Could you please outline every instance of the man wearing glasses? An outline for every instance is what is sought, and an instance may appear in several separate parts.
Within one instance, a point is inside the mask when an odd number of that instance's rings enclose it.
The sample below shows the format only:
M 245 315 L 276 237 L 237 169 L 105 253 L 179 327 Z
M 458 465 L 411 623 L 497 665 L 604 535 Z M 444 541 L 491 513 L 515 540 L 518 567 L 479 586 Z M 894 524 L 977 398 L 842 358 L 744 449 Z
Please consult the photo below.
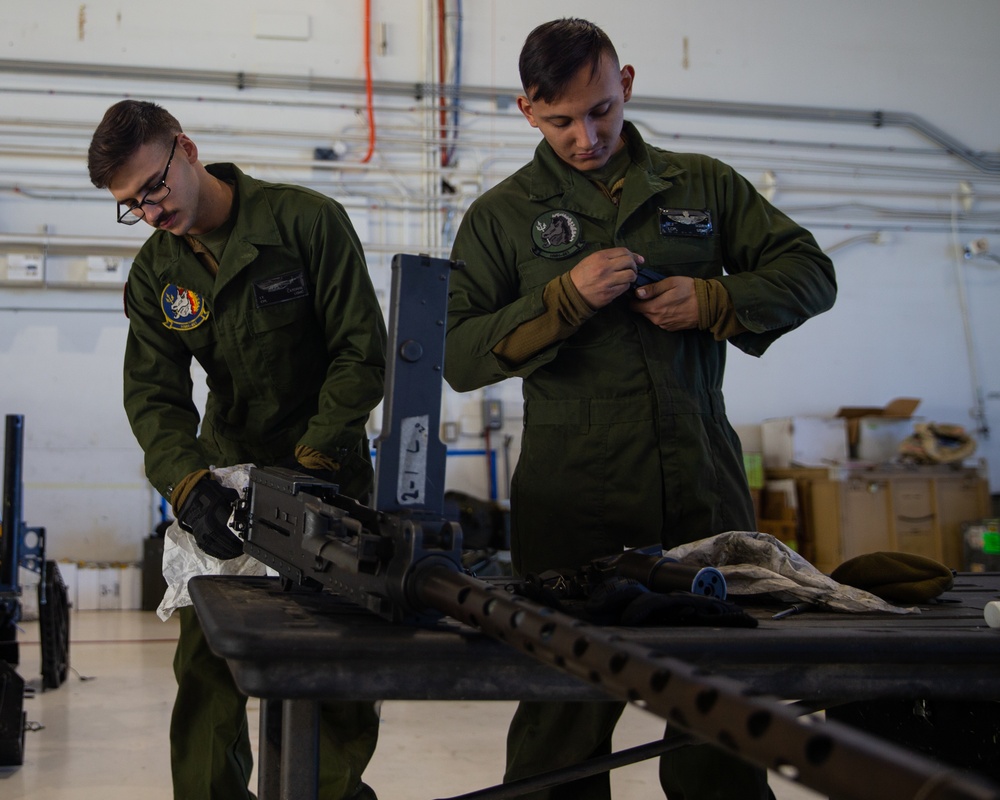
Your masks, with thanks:
M 153 103 L 125 99 L 109 109 L 93 135 L 88 156 L 89 177 L 97 188 L 108 188 L 117 203 L 116 221 L 130 225 L 142 220 L 156 229 L 136 256 L 124 291 L 129 327 L 124 363 L 124 406 L 143 453 L 149 482 L 172 503 L 178 521 L 205 554 L 222 562 L 242 556 L 242 542 L 227 526 L 237 493 L 214 479 L 209 468 L 246 464 L 292 466 L 336 482 L 344 494 L 365 500 L 373 478 L 365 422 L 383 395 L 386 332 L 361 245 L 343 207 L 326 196 L 301 187 L 271 184 L 248 177 L 233 164 L 201 164 L 197 146 L 171 114 Z M 248 800 L 252 760 L 245 706 L 224 661 L 210 653 L 192 606 L 179 608 L 180 632 L 174 663 L 178 687 L 170 731 L 173 785 L 175 800 Z M 375 748 L 379 719 L 372 703 L 332 703 L 323 707 L 320 777 L 322 798 L 375 798 L 360 777 Z M 205 369 L 209 391 L 203 414 L 192 401 L 192 357 Z
M 118 202 L 118 222 L 127 225 L 135 224 L 145 217 L 145 206 L 160 205 L 170 193 L 171 189 L 165 182 L 176 150 L 179 134 L 174 137 L 169 156 L 161 178 L 157 183 L 145 191 L 138 201 L 128 200 L 124 203 Z

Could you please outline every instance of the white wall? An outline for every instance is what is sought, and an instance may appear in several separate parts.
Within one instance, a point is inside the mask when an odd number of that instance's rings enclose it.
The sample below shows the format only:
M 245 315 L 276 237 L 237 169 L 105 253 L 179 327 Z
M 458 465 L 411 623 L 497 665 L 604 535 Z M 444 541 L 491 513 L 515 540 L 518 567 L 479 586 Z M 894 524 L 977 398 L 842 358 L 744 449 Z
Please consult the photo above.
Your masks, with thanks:
M 730 162 L 763 187 L 773 173 L 776 203 L 812 228 L 837 265 L 840 294 L 835 308 L 777 342 L 761 360 L 731 350 L 726 385 L 730 416 L 752 447 L 760 420 L 789 414 L 833 414 L 840 405 L 881 405 L 896 396 L 920 396 L 923 418 L 978 427 L 969 410 L 981 409 L 986 426 L 1000 429 L 1000 351 L 993 345 L 1000 267 L 992 253 L 965 261 L 960 247 L 982 237 L 1000 254 L 1000 171 L 997 166 L 1000 5 L 992 0 L 839 0 L 706 0 L 698 5 L 667 0 L 559 1 L 467 0 L 462 4 L 461 84 L 468 89 L 496 89 L 496 99 L 471 91 L 462 100 L 455 167 L 440 170 L 437 97 L 416 87 L 436 81 L 433 0 L 373 0 L 376 152 L 366 165 L 362 0 L 177 1 L 158 9 L 104 1 L 0 4 L 0 412 L 25 414 L 25 518 L 48 529 L 51 557 L 132 561 L 159 513 L 121 408 L 121 355 L 127 325 L 120 310 L 120 278 L 94 284 L 86 256 L 130 257 L 149 229 L 114 224 L 110 196 L 89 186 L 84 163 L 90 134 L 106 107 L 128 94 L 166 104 L 200 145 L 203 161 L 232 160 L 259 177 L 308 183 L 344 201 L 365 243 L 376 284 L 387 301 L 389 256 L 396 251 L 445 254 L 464 207 L 481 191 L 528 160 L 538 137 L 509 105 L 518 83 L 516 61 L 524 37 L 535 24 L 562 15 L 587 16 L 603 26 L 638 74 L 630 117 L 663 148 L 706 152 Z M 443 416 L 462 430 L 449 463 L 449 486 L 485 496 L 490 489 L 480 418 L 481 394 L 445 394 Z M 520 388 L 512 382 L 488 391 L 505 404 L 506 427 L 492 435 L 499 497 L 517 452 Z M 986 168 L 946 151 L 911 125 L 873 125 L 876 111 L 939 129 L 961 148 L 986 155 Z M 17 281 L 17 254 L 45 254 L 45 281 Z M 1000 485 L 1000 449 L 996 433 L 979 441 L 995 492 Z M 314 162 L 313 147 L 344 147 L 341 162 Z M 259 87 L 253 77 L 288 76 L 287 87 Z M 803 120 L 809 109 L 826 109 L 826 117 Z M 779 107 L 759 116 L 749 105 Z M 442 194 L 442 176 L 457 191 Z

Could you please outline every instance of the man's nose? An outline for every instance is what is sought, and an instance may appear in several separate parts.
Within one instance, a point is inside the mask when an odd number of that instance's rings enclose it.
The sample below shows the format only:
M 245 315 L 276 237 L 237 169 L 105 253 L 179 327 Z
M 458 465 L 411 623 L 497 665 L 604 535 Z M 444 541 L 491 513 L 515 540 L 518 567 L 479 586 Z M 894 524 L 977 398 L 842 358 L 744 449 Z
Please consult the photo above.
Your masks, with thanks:
M 158 226 L 159 220 L 163 213 L 163 207 L 158 203 L 148 203 L 144 205 L 144 218 L 147 223 L 154 227 Z
M 582 147 L 589 148 L 597 143 L 596 127 L 590 120 L 583 120 L 575 124 L 574 134 L 577 144 Z

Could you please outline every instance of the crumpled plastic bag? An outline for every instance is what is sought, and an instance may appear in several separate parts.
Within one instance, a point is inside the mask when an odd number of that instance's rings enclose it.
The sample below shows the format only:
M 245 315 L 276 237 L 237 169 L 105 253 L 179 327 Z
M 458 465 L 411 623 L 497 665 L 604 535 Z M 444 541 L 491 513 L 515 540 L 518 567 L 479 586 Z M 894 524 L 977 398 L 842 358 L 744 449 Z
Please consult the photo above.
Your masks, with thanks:
M 221 560 L 207 554 L 199 548 L 193 536 L 185 530 L 174 520 L 165 532 L 162 572 L 168 587 L 155 613 L 166 622 L 177 608 L 193 605 L 186 585 L 190 578 L 199 575 L 229 575 L 262 576 L 268 573 L 264 564 L 247 554 L 228 560 Z M 243 494 L 249 482 L 249 473 L 252 463 L 211 470 L 212 476 L 222 484 Z
M 727 583 L 727 595 L 751 595 L 769 593 L 781 601 L 816 604 L 832 610 L 857 613 L 878 611 L 899 614 L 920 613 L 919 608 L 895 606 L 866 591 L 839 583 L 823 573 L 800 555 L 772 535 L 760 532 L 731 531 L 683 545 L 665 552 L 664 556 L 688 565 L 718 568 Z

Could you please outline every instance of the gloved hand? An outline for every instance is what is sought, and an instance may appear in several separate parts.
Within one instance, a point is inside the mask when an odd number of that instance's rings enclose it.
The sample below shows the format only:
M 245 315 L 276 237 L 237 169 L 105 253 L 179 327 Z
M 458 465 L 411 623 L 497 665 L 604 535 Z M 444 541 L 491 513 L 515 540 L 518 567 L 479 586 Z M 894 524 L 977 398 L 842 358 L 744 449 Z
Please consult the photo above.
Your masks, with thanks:
M 199 480 L 192 488 L 177 514 L 177 520 L 181 527 L 193 535 L 198 546 L 207 554 L 219 559 L 226 560 L 235 558 L 243 554 L 243 542 L 227 525 L 235 504 L 239 499 L 239 494 L 233 489 L 224 486 L 212 478 L 205 477 Z
M 279 461 L 275 466 L 295 471 L 313 478 L 335 484 L 338 483 L 339 470 L 335 470 L 325 469 L 321 467 L 308 467 L 303 464 L 293 456 Z

